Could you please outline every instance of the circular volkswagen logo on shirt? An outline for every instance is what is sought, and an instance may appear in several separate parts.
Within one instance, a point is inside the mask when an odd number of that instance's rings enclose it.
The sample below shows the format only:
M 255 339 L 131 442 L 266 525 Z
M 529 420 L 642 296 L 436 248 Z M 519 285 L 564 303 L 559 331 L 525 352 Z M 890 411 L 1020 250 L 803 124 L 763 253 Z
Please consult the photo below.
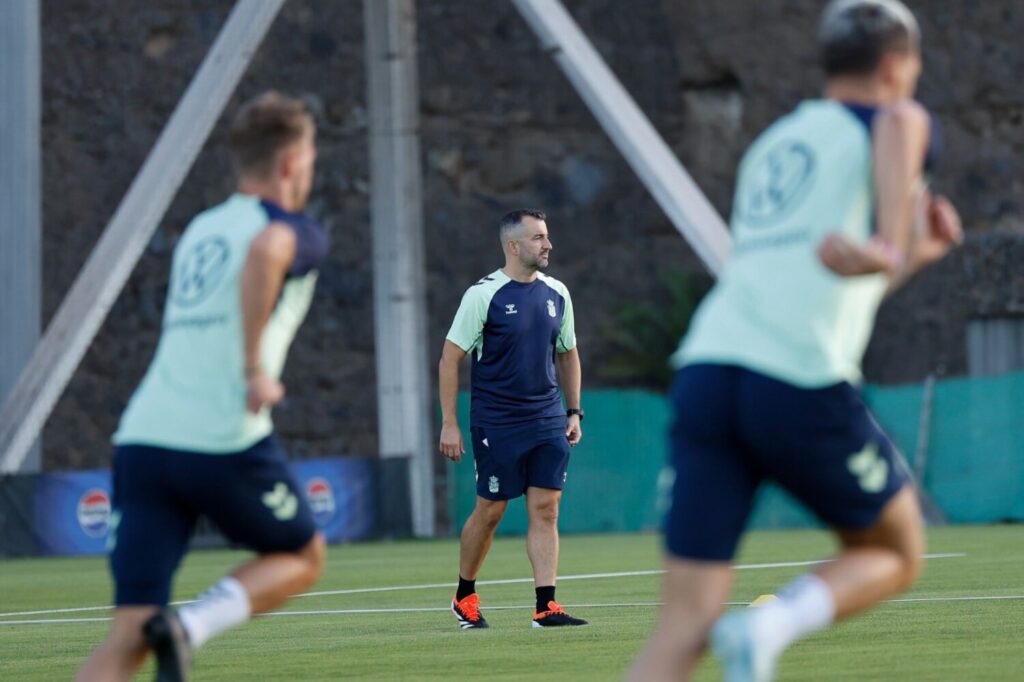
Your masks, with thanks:
M 189 248 L 182 258 L 173 283 L 173 302 L 184 307 L 194 306 L 207 297 L 216 287 L 226 270 L 230 251 L 226 240 L 216 236 L 201 240 Z
M 812 182 L 815 163 L 813 153 L 807 145 L 796 141 L 784 141 L 775 145 L 749 170 L 737 203 L 741 219 L 752 226 L 764 226 L 779 220 L 799 205 L 806 196 Z

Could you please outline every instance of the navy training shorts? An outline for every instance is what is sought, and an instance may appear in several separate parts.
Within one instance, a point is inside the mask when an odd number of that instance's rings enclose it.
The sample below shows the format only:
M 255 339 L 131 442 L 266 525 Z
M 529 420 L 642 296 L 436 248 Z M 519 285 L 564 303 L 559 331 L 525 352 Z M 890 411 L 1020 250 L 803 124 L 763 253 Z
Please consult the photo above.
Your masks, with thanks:
M 563 417 L 541 419 L 520 425 L 501 427 L 471 427 L 472 444 L 477 478 L 477 495 L 488 500 L 509 500 L 522 496 L 528 487 L 535 487 L 562 490 L 565 484 L 571 448 L 566 434 L 567 420 Z
M 317 528 L 306 499 L 287 466 L 285 456 L 273 434 L 244 451 L 230 454 L 209 454 L 140 445 L 121 445 L 115 450 L 113 473 L 113 509 L 110 562 L 115 584 L 116 605 L 167 605 L 173 576 L 184 554 L 200 514 L 210 519 L 231 542 L 261 553 L 297 551 L 310 542 Z
M 677 373 L 670 395 L 676 418 L 670 433 L 670 470 L 675 470 L 670 505 L 665 520 L 666 547 L 672 556 L 697 560 L 731 561 L 751 511 L 756 491 L 764 480 L 774 481 L 813 511 L 822 521 L 835 528 L 855 530 L 873 526 L 884 506 L 909 480 L 895 447 L 873 419 L 858 390 L 846 382 L 818 389 L 805 389 L 735 366 L 700 364 L 685 367 Z

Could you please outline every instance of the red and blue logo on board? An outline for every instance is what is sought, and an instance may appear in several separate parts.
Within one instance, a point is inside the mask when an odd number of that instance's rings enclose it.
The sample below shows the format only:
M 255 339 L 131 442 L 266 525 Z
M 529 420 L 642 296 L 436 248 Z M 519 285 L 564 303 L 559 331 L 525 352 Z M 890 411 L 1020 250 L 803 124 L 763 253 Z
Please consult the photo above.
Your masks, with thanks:
M 109 529 L 111 514 L 111 501 L 109 496 L 104 490 L 96 488 L 86 491 L 80 499 L 77 508 L 77 516 L 79 524 L 85 534 L 92 538 L 101 538 L 105 536 Z
M 326 525 L 334 516 L 336 509 L 335 496 L 332 487 L 328 481 L 321 477 L 314 477 L 308 482 L 306 488 L 306 496 L 315 520 L 320 527 Z

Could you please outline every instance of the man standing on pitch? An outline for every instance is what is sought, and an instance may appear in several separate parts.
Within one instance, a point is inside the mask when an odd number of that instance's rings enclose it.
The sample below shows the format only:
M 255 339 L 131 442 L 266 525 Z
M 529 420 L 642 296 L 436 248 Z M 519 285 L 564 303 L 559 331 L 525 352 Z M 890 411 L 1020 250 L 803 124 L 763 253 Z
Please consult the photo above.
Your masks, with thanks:
M 439 367 L 439 388 L 443 422 L 439 449 L 449 459 L 459 462 L 466 449 L 456 415 L 459 363 L 472 352 L 471 429 L 477 478 L 477 502 L 461 533 L 459 586 L 451 607 L 461 629 L 489 627 L 481 612 L 474 584 L 509 500 L 525 494 L 529 521 L 526 549 L 534 571 L 537 604 L 532 627 L 585 625 L 586 621 L 568 615 L 555 599 L 559 544 L 557 522 L 559 505 L 571 448 L 580 442 L 583 412 L 580 408 L 581 370 L 576 344 L 572 304 L 567 288 L 560 282 L 539 272 L 548 265 L 551 248 L 544 212 L 518 209 L 503 216 L 498 227 L 506 265 L 480 280 L 466 291 L 446 339 Z M 568 408 L 563 412 L 559 382 Z
M 773 677 L 776 660 L 791 643 L 907 589 L 920 573 L 925 534 L 914 488 L 891 442 L 874 421 L 856 388 L 861 378 L 860 365 L 882 297 L 962 239 L 960 219 L 949 202 L 924 190 L 923 176 L 934 134 L 929 114 L 912 99 L 921 69 L 919 24 L 899 0 L 836 0 L 826 7 L 817 37 L 826 78 L 824 98 L 805 102 L 770 127 L 748 149 L 740 166 L 731 223 L 736 247 L 718 283 L 703 302 L 674 360 L 679 369 L 671 394 L 677 418 L 670 434 L 671 469 L 675 476 L 665 528 L 667 550 L 663 608 L 658 628 L 631 671 L 630 680 L 649 682 L 688 679 L 707 643 L 723 664 L 726 682 L 763 682 Z M 835 531 L 841 547 L 834 559 L 792 581 L 768 605 L 719 615 L 732 585 L 732 560 L 761 482 L 775 480 Z
M 216 635 L 278 605 L 316 582 L 325 562 L 325 546 L 303 494 L 290 474 L 270 419 L 270 408 L 285 396 L 279 379 L 290 344 L 311 303 L 318 267 L 326 255 L 328 239 L 325 229 L 301 213 L 311 189 L 316 152 L 314 119 L 302 102 L 269 92 L 242 106 L 228 134 L 238 182 L 236 194 L 193 219 L 176 245 L 160 341 L 149 369 L 131 400 L 115 435 L 113 514 L 110 541 L 116 608 L 108 637 L 79 670 L 78 680 L 129 680 L 152 650 L 158 658 L 158 681 L 187 680 L 192 652 Z M 258 552 L 195 601 L 176 610 L 167 607 L 173 578 L 199 516 L 205 515 L 233 542 Z

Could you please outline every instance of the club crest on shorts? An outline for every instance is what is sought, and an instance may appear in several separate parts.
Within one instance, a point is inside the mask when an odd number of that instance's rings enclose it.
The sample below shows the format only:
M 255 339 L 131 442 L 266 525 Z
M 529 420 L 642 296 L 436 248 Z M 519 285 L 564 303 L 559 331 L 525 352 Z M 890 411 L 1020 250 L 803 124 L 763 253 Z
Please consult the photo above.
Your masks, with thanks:
M 553 300 L 549 299 L 548 298 L 547 302 L 547 312 L 550 317 L 556 317 L 557 313 L 555 304 Z
M 847 464 L 849 471 L 856 477 L 861 488 L 867 493 L 874 494 L 881 492 L 887 484 L 889 472 L 888 462 L 880 456 L 878 446 L 874 443 L 868 443 L 860 452 L 849 457 Z
M 266 507 L 271 510 L 275 518 L 280 521 L 290 521 L 296 517 L 298 509 L 298 501 L 294 494 L 292 494 L 287 485 L 283 482 L 278 482 L 272 491 L 267 493 L 263 494 L 261 500 Z
M 489 476 L 488 484 L 488 488 L 489 492 L 494 493 L 498 493 L 500 488 L 499 483 L 499 479 L 495 476 Z

